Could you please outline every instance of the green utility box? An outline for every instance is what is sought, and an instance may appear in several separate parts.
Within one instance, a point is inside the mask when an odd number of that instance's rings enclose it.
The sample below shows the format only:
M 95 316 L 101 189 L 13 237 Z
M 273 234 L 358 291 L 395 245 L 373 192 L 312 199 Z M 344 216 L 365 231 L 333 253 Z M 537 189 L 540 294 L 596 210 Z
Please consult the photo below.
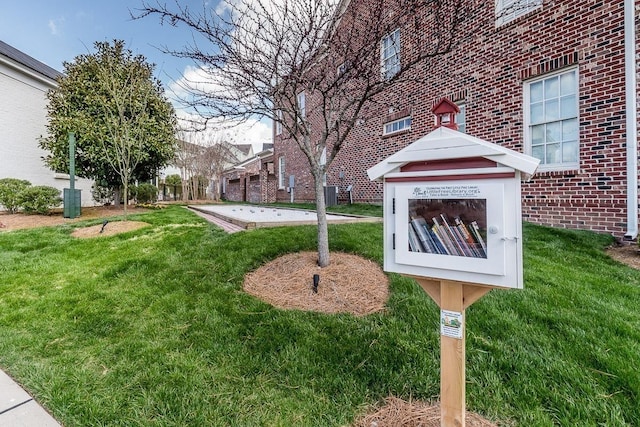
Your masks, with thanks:
M 63 218 L 75 218 L 81 216 L 81 190 L 77 189 L 64 188 L 63 193 Z

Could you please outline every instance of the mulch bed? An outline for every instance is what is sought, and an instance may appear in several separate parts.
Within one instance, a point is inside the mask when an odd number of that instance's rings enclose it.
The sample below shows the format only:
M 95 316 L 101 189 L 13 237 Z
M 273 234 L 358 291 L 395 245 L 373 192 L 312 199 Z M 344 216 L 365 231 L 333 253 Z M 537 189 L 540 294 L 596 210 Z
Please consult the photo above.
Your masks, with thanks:
M 70 235 L 77 238 L 88 238 L 112 236 L 118 234 L 139 229 L 151 225 L 147 223 L 139 221 L 116 221 L 112 222 L 109 222 L 105 225 L 101 224 L 77 229 Z
M 317 252 L 299 252 L 285 255 L 270 262 L 245 276 L 243 287 L 245 291 L 278 308 L 304 310 L 328 313 L 350 313 L 357 316 L 361 316 L 383 311 L 389 295 L 387 277 L 376 263 L 356 255 L 341 253 L 331 253 L 331 264 L 324 268 L 317 267 Z M 407 402 L 399 398 L 389 397 L 381 405 L 373 407 L 355 422 L 354 427 L 440 427 L 440 408 L 437 403 L 418 401 Z M 466 427 L 496 427 L 496 425 L 473 413 L 466 412 Z M 321 275 L 317 293 L 313 292 L 313 274 Z
M 388 297 L 388 279 L 376 263 L 355 255 L 343 253 L 332 253 L 330 265 L 324 268 L 317 267 L 317 252 L 303 252 L 285 255 L 262 266 L 246 276 L 243 287 L 245 291 L 279 308 L 305 310 L 327 313 L 351 313 L 357 316 L 362 316 L 383 310 Z M 313 292 L 313 274 L 318 274 L 320 278 L 317 293 Z
M 357 420 L 352 427 L 440 427 L 441 425 L 439 404 L 435 403 L 420 401 L 407 401 L 394 397 L 390 397 L 386 399 L 381 407 L 375 408 L 370 412 Z M 497 425 L 483 418 L 477 414 L 467 411 L 465 415 L 465 425 L 468 427 L 497 427 Z

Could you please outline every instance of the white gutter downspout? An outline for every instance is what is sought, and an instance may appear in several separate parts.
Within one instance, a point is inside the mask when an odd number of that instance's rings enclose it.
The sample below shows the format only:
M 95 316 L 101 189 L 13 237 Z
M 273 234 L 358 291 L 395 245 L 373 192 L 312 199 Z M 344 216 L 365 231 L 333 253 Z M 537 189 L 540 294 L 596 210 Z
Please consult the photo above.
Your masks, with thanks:
M 625 45 L 625 69 L 626 113 L 626 139 L 627 173 L 627 232 L 624 236 L 625 240 L 634 240 L 638 234 L 638 178 L 637 107 L 636 76 L 636 46 L 635 23 L 635 0 L 625 0 L 624 11 Z

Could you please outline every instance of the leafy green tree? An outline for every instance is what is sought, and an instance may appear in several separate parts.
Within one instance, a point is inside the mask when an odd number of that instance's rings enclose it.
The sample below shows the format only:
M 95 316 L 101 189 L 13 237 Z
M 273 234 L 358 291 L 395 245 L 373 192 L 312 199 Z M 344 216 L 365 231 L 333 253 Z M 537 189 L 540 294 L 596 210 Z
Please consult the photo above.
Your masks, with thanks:
M 32 184 L 26 180 L 22 180 L 14 178 L 4 178 L 0 180 L 0 204 L 11 213 L 15 213 L 20 206 L 20 194 Z
M 65 73 L 58 80 L 58 87 L 48 93 L 49 137 L 40 140 L 40 146 L 51 153 L 43 159 L 49 167 L 59 172 L 69 172 L 67 132 L 76 132 L 76 172 L 78 176 L 101 181 L 117 189 L 124 188 L 124 200 L 128 200 L 128 186 L 137 180 L 146 181 L 173 158 L 175 150 L 175 136 L 176 118 L 173 108 L 165 96 L 162 84 L 153 75 L 154 65 L 147 63 L 143 55 L 135 55 L 126 48 L 123 41 L 115 39 L 113 43 L 95 42 L 96 52 L 77 56 L 72 63 L 64 63 Z M 116 203 L 121 199 L 116 195 Z
M 165 179 L 165 185 L 171 189 L 172 189 L 172 193 L 175 201 L 178 192 L 179 191 L 177 190 L 182 188 L 182 180 L 179 174 L 172 174 L 168 175 Z

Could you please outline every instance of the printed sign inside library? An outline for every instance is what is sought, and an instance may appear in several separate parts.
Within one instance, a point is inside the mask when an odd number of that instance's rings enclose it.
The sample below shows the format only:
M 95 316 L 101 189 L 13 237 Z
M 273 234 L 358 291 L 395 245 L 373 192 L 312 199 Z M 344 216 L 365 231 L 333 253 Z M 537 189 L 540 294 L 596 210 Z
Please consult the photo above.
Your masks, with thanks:
M 444 186 L 415 187 L 412 193 L 413 197 L 408 199 L 409 224 L 408 231 L 409 252 L 415 252 L 477 258 L 487 258 L 486 234 L 487 214 L 487 200 L 483 197 L 481 188 L 474 185 L 448 185 Z

